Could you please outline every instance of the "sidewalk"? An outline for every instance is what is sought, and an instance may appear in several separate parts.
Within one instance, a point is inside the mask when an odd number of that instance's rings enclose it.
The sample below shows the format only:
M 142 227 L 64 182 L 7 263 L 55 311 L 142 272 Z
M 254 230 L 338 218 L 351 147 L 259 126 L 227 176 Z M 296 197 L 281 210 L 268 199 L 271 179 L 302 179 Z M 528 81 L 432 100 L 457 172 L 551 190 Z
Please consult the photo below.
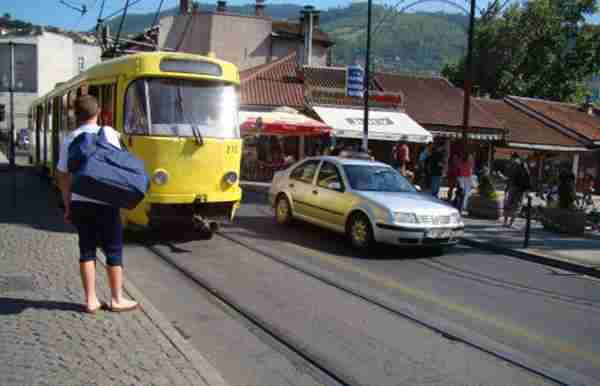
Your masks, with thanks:
M 18 198 L 16 211 L 11 206 L 11 180 L 8 174 L 0 174 L 0 297 L 0 386 L 47 385 L 226 385 L 221 377 L 203 357 L 191 346 L 132 284 L 125 278 L 126 294 L 140 302 L 141 309 L 121 314 L 101 311 L 94 315 L 84 313 L 82 303 L 83 292 L 79 276 L 77 260 L 78 252 L 76 237 L 69 226 L 65 225 L 55 199 L 49 192 L 48 183 L 25 168 L 18 175 Z M 97 288 L 100 299 L 106 301 L 110 296 L 103 264 L 98 263 Z
M 544 230 L 541 224 L 535 222 L 531 222 L 529 248 L 523 249 L 526 223 L 524 219 L 516 219 L 513 228 L 505 228 L 500 221 L 465 218 L 465 232 L 464 239 L 478 243 L 482 243 L 497 249 L 503 248 L 543 258 L 552 259 L 600 270 L 600 235 L 587 234 L 582 237 L 571 237 Z

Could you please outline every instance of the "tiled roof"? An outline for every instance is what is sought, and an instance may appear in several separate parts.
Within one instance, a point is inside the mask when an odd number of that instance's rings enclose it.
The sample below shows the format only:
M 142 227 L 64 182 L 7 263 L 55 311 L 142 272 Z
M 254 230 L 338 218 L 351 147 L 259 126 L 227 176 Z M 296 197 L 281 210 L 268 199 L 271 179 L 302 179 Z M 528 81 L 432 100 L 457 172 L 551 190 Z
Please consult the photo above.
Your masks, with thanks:
M 375 77 L 379 85 L 386 91 L 398 91 L 403 92 L 406 98 L 405 108 L 407 113 L 420 124 L 462 127 L 464 94 L 462 90 L 452 85 L 444 78 L 419 77 L 388 73 L 378 73 Z M 476 101 L 472 99 L 469 123 L 471 127 L 498 129 L 504 128 L 493 116 L 481 108 Z
M 600 141 L 600 117 L 589 115 L 585 112 L 580 110 L 579 105 L 565 103 L 555 102 L 538 99 L 518 97 L 511 96 L 506 99 L 513 102 L 518 106 L 537 113 L 541 115 L 545 118 L 567 129 L 592 141 Z
M 292 22 L 286 21 L 274 20 L 272 23 L 272 30 L 273 32 L 283 36 L 288 36 L 296 38 L 303 38 L 302 29 L 302 25 L 298 22 Z M 318 28 L 314 28 L 313 33 L 313 41 L 318 41 L 329 45 L 333 44 L 333 42 L 327 33 L 324 32 Z
M 483 99 L 478 98 L 476 102 L 488 112 L 495 116 L 496 119 L 502 123 L 505 128 L 509 130 L 508 138 L 508 142 L 512 142 L 526 144 L 563 146 L 568 147 L 585 147 L 585 144 L 581 143 L 572 137 L 561 132 L 557 129 L 545 124 L 540 120 L 533 117 L 515 108 L 503 100 Z
M 304 108 L 305 105 L 303 87 L 302 83 L 296 78 L 296 56 L 293 52 L 292 54 L 270 63 L 249 69 L 240 73 L 241 83 L 241 104 L 246 106 L 250 105 L 265 106 L 287 106 L 299 108 Z

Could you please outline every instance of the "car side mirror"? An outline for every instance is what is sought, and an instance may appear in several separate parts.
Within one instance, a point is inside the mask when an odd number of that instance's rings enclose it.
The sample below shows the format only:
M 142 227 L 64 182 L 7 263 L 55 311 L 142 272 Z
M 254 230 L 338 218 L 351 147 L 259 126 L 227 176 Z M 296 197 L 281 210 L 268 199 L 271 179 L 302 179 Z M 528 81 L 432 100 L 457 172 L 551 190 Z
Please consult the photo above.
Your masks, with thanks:
M 414 185 L 415 189 L 419 192 L 423 191 L 421 190 L 423 189 L 419 186 L 421 185 Z
M 340 191 L 342 188 L 341 184 L 338 182 L 331 182 L 328 184 L 328 188 L 335 190 L 336 190 Z

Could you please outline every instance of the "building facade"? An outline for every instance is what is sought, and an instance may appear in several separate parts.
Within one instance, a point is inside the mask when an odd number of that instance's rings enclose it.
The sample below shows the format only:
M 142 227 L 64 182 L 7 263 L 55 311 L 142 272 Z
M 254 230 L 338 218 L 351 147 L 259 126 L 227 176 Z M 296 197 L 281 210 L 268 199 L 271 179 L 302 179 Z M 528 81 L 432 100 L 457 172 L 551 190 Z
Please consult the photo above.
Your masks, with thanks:
M 312 31 L 310 64 L 323 66 L 327 64 L 329 56 L 329 47 L 333 44 L 327 35 L 319 29 L 319 15 L 312 7 L 304 8 L 297 21 L 276 21 L 265 15 L 263 2 L 258 0 L 255 7 L 255 15 L 242 15 L 228 12 L 225 1 L 219 1 L 216 11 L 189 11 L 187 7 L 183 7 L 180 14 L 160 19 L 158 46 L 164 49 L 200 54 L 212 53 L 218 58 L 234 63 L 242 70 L 265 64 L 284 57 L 292 53 L 297 53 L 303 58 L 307 49 L 306 40 L 310 30 Z
M 15 114 L 15 130 L 28 127 L 28 110 L 32 102 L 37 98 L 52 90 L 57 83 L 65 81 L 75 76 L 84 70 L 100 62 L 101 52 L 100 47 L 77 41 L 68 36 L 41 30 L 24 35 L 16 35 L 6 34 L 0 37 L 0 47 L 2 47 L 2 59 L 0 59 L 0 87 L 0 103 L 5 105 L 7 116 L 5 122 L 0 122 L 0 131 L 7 131 L 10 126 L 10 117 L 8 83 L 10 76 L 10 63 L 8 53 L 8 43 L 10 42 L 31 47 L 27 56 L 15 55 L 15 90 L 14 94 Z

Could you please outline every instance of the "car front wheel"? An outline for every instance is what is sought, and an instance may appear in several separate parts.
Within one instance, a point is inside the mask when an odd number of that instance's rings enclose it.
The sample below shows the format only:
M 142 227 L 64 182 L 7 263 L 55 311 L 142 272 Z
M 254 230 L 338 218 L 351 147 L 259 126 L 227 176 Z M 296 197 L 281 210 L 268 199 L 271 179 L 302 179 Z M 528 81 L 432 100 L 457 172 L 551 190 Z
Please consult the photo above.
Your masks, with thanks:
M 352 246 L 361 250 L 365 250 L 369 248 L 373 243 L 373 231 L 369 219 L 364 214 L 358 213 L 352 216 L 348 224 L 347 229 L 347 236 Z
M 278 224 L 285 225 L 289 225 L 292 221 L 292 217 L 291 206 L 288 200 L 284 195 L 280 195 L 276 201 L 275 210 L 275 217 Z

